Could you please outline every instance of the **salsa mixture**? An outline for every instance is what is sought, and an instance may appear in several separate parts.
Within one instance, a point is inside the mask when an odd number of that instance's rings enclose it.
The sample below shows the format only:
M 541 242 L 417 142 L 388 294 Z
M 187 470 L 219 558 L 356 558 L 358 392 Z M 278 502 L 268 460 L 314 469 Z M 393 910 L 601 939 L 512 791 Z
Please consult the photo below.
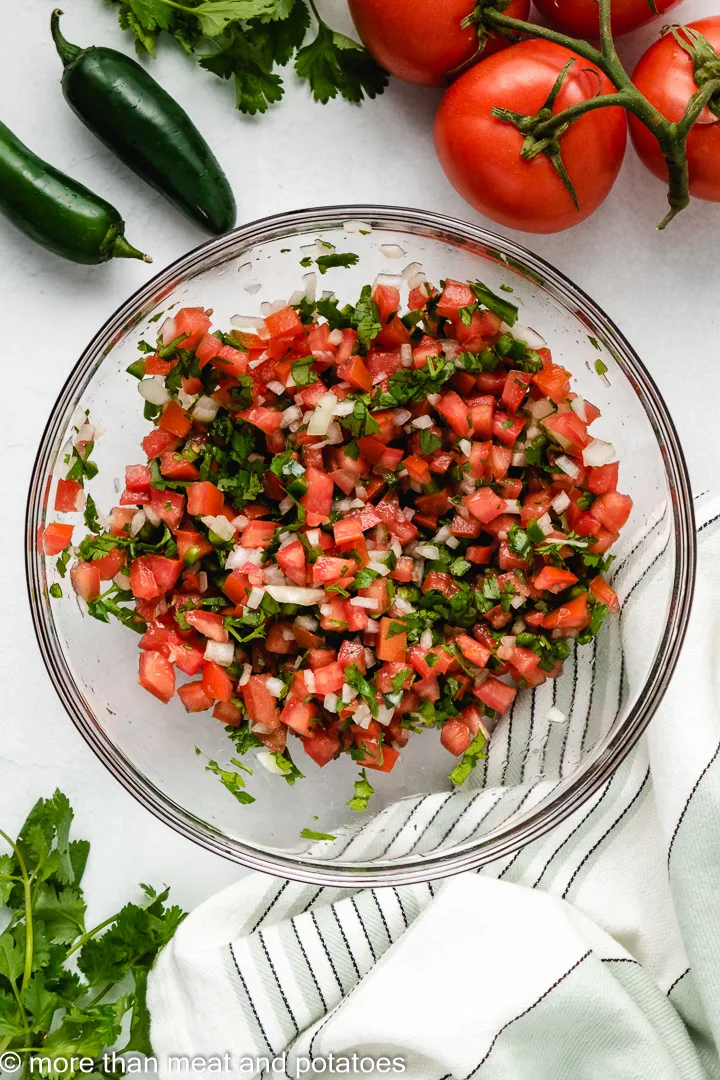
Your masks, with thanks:
M 188 712 L 208 712 L 225 725 L 240 754 L 258 747 L 257 761 L 290 781 L 301 775 L 288 750 L 298 746 L 321 767 L 346 753 L 362 768 L 390 772 L 413 734 L 437 727 L 442 746 L 459 760 L 449 779 L 462 784 L 482 755 L 491 724 L 511 707 L 518 690 L 558 677 L 572 645 L 589 643 L 619 602 L 606 578 L 612 546 L 631 513 L 632 500 L 617 491 L 618 467 L 614 446 L 589 434 L 600 410 L 571 390 L 570 373 L 556 363 L 538 333 L 517 323 L 517 306 L 479 282 L 440 281 L 436 288 L 416 272 L 403 315 L 399 279 L 382 276 L 344 308 L 330 293 L 315 301 L 311 288 L 260 319 L 237 317 L 229 334 L 211 327 L 211 311 L 185 307 L 164 323 L 156 346 L 141 342 L 141 358 L 131 366 L 153 428 L 142 441 L 143 460 L 126 468 L 125 489 L 106 523 L 82 488 L 96 471 L 91 454 L 96 432 L 88 418 L 78 427 L 56 495 L 56 511 L 84 511 L 89 533 L 71 549 L 73 526 L 54 522 L 45 528 L 43 545 L 96 619 L 115 617 L 139 633 L 139 684 L 164 703 L 177 694 Z M 363 771 L 351 807 L 363 809 L 372 790 Z

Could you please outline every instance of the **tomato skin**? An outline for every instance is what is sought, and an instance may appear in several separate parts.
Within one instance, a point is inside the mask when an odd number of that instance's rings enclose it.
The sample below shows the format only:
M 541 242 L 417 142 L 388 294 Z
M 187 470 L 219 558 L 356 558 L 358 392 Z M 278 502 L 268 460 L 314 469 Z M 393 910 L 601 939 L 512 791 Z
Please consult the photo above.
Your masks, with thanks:
M 447 82 L 451 72 L 472 60 L 477 55 L 478 41 L 476 30 L 472 26 L 463 28 L 460 23 L 474 10 L 472 0 L 444 0 L 439 4 L 434 0 L 350 0 L 350 11 L 358 33 L 366 47 L 381 66 L 403 81 L 423 86 L 444 86 Z M 511 0 L 505 12 L 512 17 L 526 19 L 529 11 L 529 0 Z M 482 54 L 483 58 L 510 45 L 509 41 L 497 35 L 491 35 Z
M 633 72 L 633 83 L 669 121 L 679 121 L 691 96 L 697 91 L 692 60 L 671 33 L 667 33 L 644 53 Z M 687 141 L 687 151 L 690 195 L 707 201 L 720 202 L 720 134 L 716 118 L 706 108 L 700 117 L 700 121 L 691 128 Z M 658 178 L 667 181 L 667 167 L 657 142 L 647 128 L 634 118 L 630 117 L 630 132 L 633 144 L 643 164 Z M 716 50 L 720 47 L 720 15 L 689 22 L 687 26 L 702 33 Z
M 175 691 L 175 675 L 173 667 L 169 660 L 158 651 L 149 651 L 140 653 L 138 681 L 140 685 L 164 703 L 169 703 Z
M 550 233 L 564 230 L 586 219 L 606 198 L 618 174 L 625 152 L 627 125 L 622 109 L 606 108 L 585 114 L 560 138 L 563 161 L 577 193 L 580 210 L 575 209 L 572 199 L 547 155 L 541 153 L 528 162 L 519 157 L 524 137 L 514 126 L 490 115 L 495 106 L 526 114 L 535 114 L 543 105 L 563 65 L 574 56 L 576 61 L 570 70 L 555 103 L 554 112 L 597 95 L 614 92 L 609 80 L 563 46 L 533 38 L 494 55 L 463 74 L 444 95 L 435 122 L 435 148 L 441 164 L 452 184 L 469 203 L 492 220 L 513 228 L 534 233 Z
M 598 6 L 596 0 L 535 0 L 535 5 L 553 27 L 557 28 L 572 36 L 587 39 L 599 39 Z M 613 0 L 611 7 L 613 36 L 616 38 L 650 22 L 655 16 L 647 0 Z M 680 0 L 657 0 L 656 6 L 658 15 L 666 12 L 677 4 Z

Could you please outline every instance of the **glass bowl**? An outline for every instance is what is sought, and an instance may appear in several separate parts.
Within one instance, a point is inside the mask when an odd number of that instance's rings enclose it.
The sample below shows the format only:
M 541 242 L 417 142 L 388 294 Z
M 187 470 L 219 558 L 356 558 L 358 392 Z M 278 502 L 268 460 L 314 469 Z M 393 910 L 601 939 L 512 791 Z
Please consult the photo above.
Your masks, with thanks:
M 351 205 L 296 212 L 264 219 L 204 244 L 160 273 L 119 308 L 81 355 L 53 408 L 34 466 L 27 512 L 27 571 L 35 630 L 51 680 L 76 726 L 111 772 L 156 816 L 210 850 L 255 869 L 317 884 L 379 886 L 433 879 L 473 868 L 514 852 L 572 813 L 611 776 L 653 716 L 676 663 L 690 610 L 695 566 L 695 535 L 690 486 L 680 445 L 666 406 L 643 363 L 613 323 L 582 291 L 543 261 L 512 241 L 457 220 L 418 210 Z M 370 812 L 358 815 L 346 806 L 358 768 L 346 759 L 321 770 L 300 751 L 294 755 L 306 778 L 291 787 L 258 768 L 250 779 L 255 803 L 241 806 L 202 764 L 209 758 L 226 765 L 234 751 L 221 725 L 207 714 L 187 714 L 177 698 L 164 707 L 137 685 L 137 637 L 116 622 L 106 626 L 87 616 L 67 584 L 60 599 L 49 599 L 48 588 L 58 579 L 54 559 L 44 559 L 35 539 L 47 519 L 64 518 L 52 511 L 56 479 L 78 407 L 105 430 L 93 452 L 100 471 L 88 487 L 102 512 L 115 505 L 124 465 L 139 460 L 139 441 L 147 431 L 134 378 L 125 373 L 143 336 L 154 340 L 159 314 L 175 306 L 213 307 L 214 325 L 224 328 L 235 313 L 258 315 L 260 303 L 288 297 L 300 286 L 302 247 L 320 238 L 361 256 L 357 267 L 330 269 L 318 284 L 348 302 L 380 272 L 395 273 L 417 260 L 430 278 L 482 279 L 491 289 L 510 286 L 523 323 L 534 327 L 574 377 L 574 388 L 603 411 L 596 434 L 614 443 L 621 457 L 621 489 L 634 499 L 634 510 L 618 544 L 611 578 L 623 604 L 622 616 L 607 619 L 595 643 L 571 654 L 561 678 L 521 694 L 491 735 L 488 757 L 460 790 L 453 791 L 447 776 L 453 764 L 433 729 L 413 737 L 392 774 L 371 774 L 375 790 Z M 302 828 L 335 834 L 335 841 L 302 841 Z M 373 231 L 348 235 L 343 226 L 352 218 L 368 222 Z M 388 258 L 383 245 L 400 245 L 403 261 Z

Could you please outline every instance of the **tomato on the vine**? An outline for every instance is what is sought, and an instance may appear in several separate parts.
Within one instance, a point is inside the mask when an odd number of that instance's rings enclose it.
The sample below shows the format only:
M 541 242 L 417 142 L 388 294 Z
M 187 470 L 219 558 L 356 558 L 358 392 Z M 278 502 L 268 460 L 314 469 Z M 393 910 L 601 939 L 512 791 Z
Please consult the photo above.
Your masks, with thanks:
M 662 115 L 672 122 L 680 121 L 690 98 L 698 89 L 691 57 L 669 31 L 648 49 L 638 63 L 633 74 L 633 82 Z M 707 107 L 689 132 L 686 145 L 689 177 L 689 189 L 691 196 L 710 201 L 720 201 L 720 121 Z M 667 180 L 668 174 L 667 165 L 656 140 L 649 130 L 630 113 L 629 119 L 632 141 L 640 158 L 647 168 L 661 179 Z M 720 16 L 713 16 L 687 24 L 689 28 L 699 31 L 716 50 L 720 50 Z
M 551 26 L 573 36 L 588 39 L 597 39 L 599 35 L 599 13 L 597 0 L 534 0 L 535 5 Z M 611 9 L 612 32 L 615 38 L 646 24 L 657 15 L 666 12 L 681 0 L 632 0 L 612 0 Z
M 542 108 L 557 78 L 569 59 L 575 58 L 553 106 L 553 113 L 597 95 L 614 92 L 610 81 L 581 58 L 560 45 L 533 38 L 488 58 L 462 75 L 444 95 L 435 121 L 435 147 L 441 164 L 453 185 L 468 202 L 492 220 L 519 230 L 541 233 L 557 232 L 583 221 L 603 202 L 617 177 L 625 152 L 627 128 L 624 110 L 610 106 L 584 114 L 559 137 L 562 161 L 577 194 L 579 211 L 548 155 L 541 153 L 527 161 L 520 156 L 524 137 L 512 124 L 491 116 L 495 106 L 532 116 Z
M 453 72 L 478 57 L 486 57 L 510 45 L 510 40 L 502 35 L 490 33 L 480 54 L 477 25 L 463 27 L 462 22 L 475 10 L 473 0 L 355 0 L 349 0 L 350 11 L 358 33 L 364 45 L 380 65 L 401 80 L 419 85 L 434 86 L 446 85 Z M 510 0 L 503 13 L 518 19 L 527 19 L 531 0 Z

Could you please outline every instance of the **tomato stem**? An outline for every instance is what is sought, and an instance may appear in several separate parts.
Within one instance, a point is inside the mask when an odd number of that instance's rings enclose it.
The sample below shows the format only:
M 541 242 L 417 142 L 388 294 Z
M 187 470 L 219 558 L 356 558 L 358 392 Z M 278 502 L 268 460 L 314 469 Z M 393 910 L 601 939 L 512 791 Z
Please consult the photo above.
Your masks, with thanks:
M 716 75 L 714 67 L 707 67 L 707 54 L 703 53 L 705 80 L 687 104 L 684 115 L 678 123 L 669 122 L 635 86 L 617 55 L 611 29 L 611 0 L 599 0 L 600 49 L 581 39 L 576 39 L 552 29 L 514 18 L 495 8 L 487 7 L 478 12 L 478 18 L 487 28 L 498 31 L 526 33 L 562 46 L 588 61 L 606 75 L 618 93 L 597 95 L 549 116 L 544 109 L 534 117 L 511 116 L 506 110 L 494 109 L 492 114 L 506 122 L 513 123 L 525 136 L 521 155 L 528 158 L 538 152 L 559 154 L 559 140 L 568 127 L 586 113 L 605 107 L 621 107 L 632 113 L 654 136 L 666 161 L 668 172 L 668 201 L 670 209 L 657 228 L 663 229 L 690 201 L 686 145 L 689 132 L 713 97 L 720 94 L 720 74 Z M 564 179 L 565 185 L 571 190 L 570 178 Z M 687 28 L 679 27 L 680 31 L 687 32 Z

